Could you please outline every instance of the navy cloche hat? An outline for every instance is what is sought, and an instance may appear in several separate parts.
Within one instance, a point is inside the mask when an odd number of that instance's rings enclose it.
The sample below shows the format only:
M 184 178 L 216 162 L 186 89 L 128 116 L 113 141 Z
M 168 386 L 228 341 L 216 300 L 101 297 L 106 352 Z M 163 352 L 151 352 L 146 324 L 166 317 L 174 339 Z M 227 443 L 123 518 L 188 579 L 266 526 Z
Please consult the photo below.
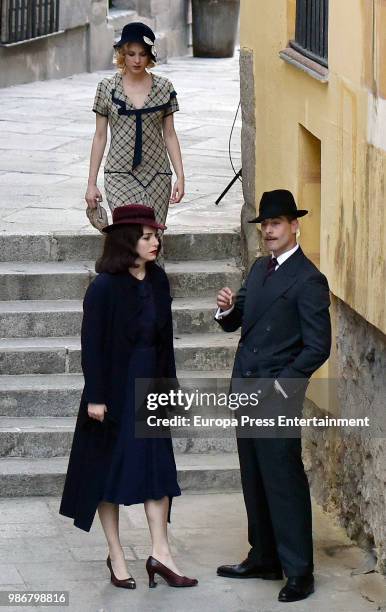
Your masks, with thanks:
M 291 192 L 287 190 L 280 189 L 267 192 L 264 192 L 259 205 L 259 216 L 247 222 L 252 223 L 259 223 L 266 219 L 278 217 L 282 216 L 301 217 L 307 214 L 308 210 L 297 209 L 295 200 Z
M 151 28 L 142 22 L 133 22 L 128 24 L 123 27 L 120 40 L 114 44 L 114 48 L 116 49 L 127 43 L 142 43 L 149 52 L 154 62 L 158 58 L 154 47 L 155 41 L 155 34 Z

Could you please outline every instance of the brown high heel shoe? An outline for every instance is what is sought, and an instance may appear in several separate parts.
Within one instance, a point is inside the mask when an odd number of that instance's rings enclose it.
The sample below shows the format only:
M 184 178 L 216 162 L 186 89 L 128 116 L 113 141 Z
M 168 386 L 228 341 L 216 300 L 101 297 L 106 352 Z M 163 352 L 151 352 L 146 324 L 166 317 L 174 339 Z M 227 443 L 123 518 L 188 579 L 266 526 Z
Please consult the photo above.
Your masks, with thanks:
M 157 584 L 154 580 L 154 575 L 157 574 L 161 576 L 166 581 L 169 586 L 176 587 L 192 587 L 198 585 L 198 580 L 179 575 L 175 573 L 156 559 L 151 556 L 147 560 L 146 565 L 146 569 L 148 573 L 149 577 L 149 588 L 155 588 Z
M 136 583 L 133 577 L 132 577 L 125 579 L 118 579 L 115 575 L 112 566 L 111 562 L 110 555 L 109 555 L 106 561 L 107 567 L 109 568 L 111 576 L 111 582 L 114 586 L 122 588 L 131 589 L 135 589 L 136 587 Z

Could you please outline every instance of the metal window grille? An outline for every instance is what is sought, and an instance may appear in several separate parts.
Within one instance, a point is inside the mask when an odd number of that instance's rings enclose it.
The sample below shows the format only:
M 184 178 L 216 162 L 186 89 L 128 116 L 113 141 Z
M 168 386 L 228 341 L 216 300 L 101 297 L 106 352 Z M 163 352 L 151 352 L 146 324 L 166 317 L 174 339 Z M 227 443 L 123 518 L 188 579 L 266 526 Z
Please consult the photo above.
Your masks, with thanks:
M 59 0 L 0 0 L 0 22 L 1 44 L 9 44 L 19 42 L 50 34 L 59 30 Z
M 304 55 L 328 68 L 328 0 L 297 0 L 296 11 L 296 27 L 295 40 L 289 42 L 292 47 Z

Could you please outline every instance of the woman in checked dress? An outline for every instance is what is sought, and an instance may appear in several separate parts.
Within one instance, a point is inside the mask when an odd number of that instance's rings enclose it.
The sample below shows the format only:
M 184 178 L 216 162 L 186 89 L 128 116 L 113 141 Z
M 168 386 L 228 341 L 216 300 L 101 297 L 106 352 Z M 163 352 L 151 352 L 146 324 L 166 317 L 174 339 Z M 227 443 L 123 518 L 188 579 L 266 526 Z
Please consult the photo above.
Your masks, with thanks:
M 102 197 L 97 185 L 97 178 L 107 140 L 107 126 L 110 125 L 111 141 L 104 169 L 104 183 L 107 201 L 111 211 L 120 206 L 133 203 L 149 206 L 154 209 L 157 222 L 165 224 L 169 202 L 180 202 L 184 194 L 184 175 L 180 147 L 174 127 L 173 115 L 179 108 L 173 85 L 167 78 L 149 72 L 148 68 L 154 65 L 156 58 L 154 47 L 155 36 L 152 30 L 143 23 L 135 22 L 126 25 L 123 29 L 121 39 L 115 46 L 115 60 L 119 70 L 111 77 L 105 78 L 98 84 L 93 109 L 96 114 L 96 128 L 92 146 L 88 186 L 85 197 L 89 208 L 96 208 Z M 177 179 L 172 189 L 170 157 Z

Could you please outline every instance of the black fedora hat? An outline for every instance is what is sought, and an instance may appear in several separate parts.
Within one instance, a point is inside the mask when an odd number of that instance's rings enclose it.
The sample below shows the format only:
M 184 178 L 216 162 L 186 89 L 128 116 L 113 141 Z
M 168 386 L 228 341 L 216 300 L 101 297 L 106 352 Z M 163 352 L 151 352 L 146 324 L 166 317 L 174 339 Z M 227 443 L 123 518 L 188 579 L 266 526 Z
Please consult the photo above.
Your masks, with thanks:
M 120 40 L 114 44 L 114 48 L 116 49 L 127 43 L 140 43 L 144 45 L 146 49 L 148 49 L 153 60 L 156 61 L 157 55 L 154 47 L 155 41 L 155 34 L 151 28 L 142 22 L 131 22 L 123 27 Z
M 104 233 L 108 233 L 121 225 L 128 225 L 132 224 L 148 226 L 153 228 L 162 230 L 166 229 L 166 226 L 157 222 L 154 214 L 154 210 L 148 206 L 133 204 L 120 206 L 114 209 L 112 215 L 113 219 L 113 223 L 101 229 Z
M 267 192 L 264 192 L 259 205 L 259 215 L 254 219 L 249 221 L 249 223 L 259 223 L 266 219 L 278 217 L 282 216 L 301 217 L 307 214 L 308 210 L 297 209 L 295 199 L 290 191 L 280 189 Z

